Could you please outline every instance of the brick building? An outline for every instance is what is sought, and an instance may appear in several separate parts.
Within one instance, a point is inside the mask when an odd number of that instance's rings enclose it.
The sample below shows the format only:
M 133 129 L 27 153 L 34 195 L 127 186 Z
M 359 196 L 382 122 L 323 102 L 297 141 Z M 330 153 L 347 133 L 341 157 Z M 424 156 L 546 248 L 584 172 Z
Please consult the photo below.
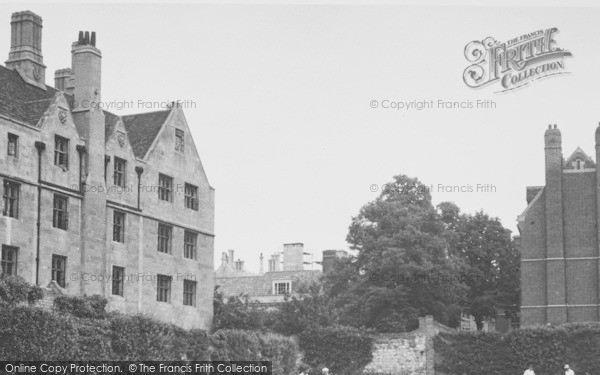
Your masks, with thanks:
M 185 327 L 211 328 L 213 310 L 213 288 L 214 190 L 209 184 L 181 107 L 174 105 L 165 110 L 121 117 L 100 109 L 102 89 L 101 70 L 101 52 L 96 46 L 96 34 L 79 32 L 78 41 L 72 44 L 72 67 L 56 71 L 54 89 L 46 84 L 41 40 L 42 18 L 29 11 L 13 13 L 11 25 L 11 46 L 6 66 L 0 66 L 0 177 L 3 181 L 2 215 L 0 219 L 0 238 L 3 273 L 21 276 L 29 282 L 46 287 L 50 283 L 73 295 L 101 295 L 108 298 L 108 309 L 135 313 L 142 312 Z
M 600 201 L 600 169 L 596 168 L 596 163 L 579 148 L 565 160 L 562 155 L 560 131 L 555 124 L 545 131 L 545 186 L 528 187 L 526 197 L 528 206 L 518 218 L 518 227 L 521 235 L 520 242 L 522 255 L 521 264 L 521 285 L 522 291 L 521 326 L 541 324 L 558 324 L 567 322 L 600 321 L 599 288 L 600 255 L 599 250 L 600 227 L 599 223 Z M 596 151 L 596 160 L 600 160 L 600 126 L 595 133 Z

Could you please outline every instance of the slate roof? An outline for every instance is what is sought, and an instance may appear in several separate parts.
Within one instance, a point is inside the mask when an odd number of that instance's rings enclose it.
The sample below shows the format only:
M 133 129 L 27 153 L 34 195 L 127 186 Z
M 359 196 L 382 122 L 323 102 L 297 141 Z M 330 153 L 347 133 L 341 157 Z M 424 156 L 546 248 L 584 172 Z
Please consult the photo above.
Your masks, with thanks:
M 53 101 L 58 90 L 48 86 L 46 91 L 25 82 L 18 72 L 0 65 L 0 115 L 35 127 L 39 127 L 39 121 Z M 107 141 L 114 131 L 118 120 L 122 119 L 127 132 L 129 141 L 136 157 L 143 158 L 153 143 L 169 114 L 171 110 L 163 110 L 154 112 L 128 115 L 120 117 L 107 111 L 103 111 L 105 116 L 105 135 Z M 63 93 L 68 102 L 71 103 L 71 96 Z
M 160 111 L 123 116 L 122 119 L 135 155 L 135 156 L 140 158 L 144 157 L 156 137 L 169 114 L 171 110 Z
M 54 88 L 48 87 L 46 91 L 42 89 L 26 83 L 17 72 L 0 65 L 0 115 L 37 127 L 40 119 L 51 103 L 57 92 Z
M 215 277 L 215 285 L 219 285 L 219 290 L 226 296 L 238 296 L 241 294 L 248 294 L 250 298 L 255 297 L 273 295 L 273 282 L 277 280 L 285 281 L 289 279 L 292 283 L 292 293 L 299 282 L 310 281 L 317 281 L 322 272 L 318 270 L 298 270 L 296 271 L 289 271 L 267 272 L 262 275 L 233 277 Z

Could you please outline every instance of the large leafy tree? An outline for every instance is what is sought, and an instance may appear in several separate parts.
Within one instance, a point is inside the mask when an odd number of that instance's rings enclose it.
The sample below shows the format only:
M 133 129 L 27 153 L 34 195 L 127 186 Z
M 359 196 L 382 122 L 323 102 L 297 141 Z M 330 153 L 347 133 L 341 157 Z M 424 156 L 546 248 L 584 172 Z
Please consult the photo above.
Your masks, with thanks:
M 490 217 L 482 211 L 478 212 L 473 215 L 461 214 L 459 209 L 452 203 L 444 202 L 437 206 L 447 229 L 446 236 L 447 240 L 450 245 L 450 256 L 462 260 L 461 278 L 468 287 L 467 297 L 465 304 L 466 309 L 474 318 L 479 330 L 483 329 L 483 320 L 496 317 L 499 311 L 509 316 L 514 317 L 519 308 L 519 252 L 515 247 L 509 230 L 504 228 L 498 218 Z
M 362 207 L 358 215 L 352 219 L 347 240 L 357 255 L 339 263 L 336 271 L 325 276 L 326 292 L 339 310 L 342 323 L 376 329 L 381 332 L 410 330 L 416 326 L 418 316 L 432 313 L 438 321 L 453 325 L 457 323 L 458 304 L 464 293 L 463 284 L 451 282 L 451 277 L 459 267 L 448 255 L 448 244 L 444 235 L 446 228 L 438 212 L 432 204 L 429 189 L 415 178 L 400 175 L 384 186 L 378 198 Z

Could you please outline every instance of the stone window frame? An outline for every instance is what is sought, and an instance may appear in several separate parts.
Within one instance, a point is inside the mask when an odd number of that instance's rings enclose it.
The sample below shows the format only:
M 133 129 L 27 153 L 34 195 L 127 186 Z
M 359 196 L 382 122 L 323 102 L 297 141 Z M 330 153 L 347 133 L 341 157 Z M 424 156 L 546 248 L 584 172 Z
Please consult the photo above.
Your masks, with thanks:
M 197 260 L 198 237 L 198 233 L 190 230 L 184 230 L 184 252 L 183 256 L 187 259 Z
M 53 227 L 64 230 L 68 230 L 69 215 L 68 214 L 68 198 L 67 196 L 55 193 L 53 199 Z M 65 203 L 61 205 L 60 202 Z
M 17 276 L 18 252 L 19 248 L 14 246 L 2 245 L 0 262 L 1 264 L 0 273 L 9 276 Z
M 126 213 L 118 210 L 113 210 L 113 242 L 125 243 L 125 237 L 126 217 Z
M 62 255 L 52 254 L 51 275 L 51 279 L 57 283 L 57 284 L 63 288 L 67 287 L 66 286 L 65 279 L 66 279 L 67 257 Z
M 115 156 L 113 163 L 113 181 L 114 185 L 125 188 L 126 184 L 126 180 L 127 162 L 126 160 Z
M 111 291 L 112 295 L 124 296 L 124 286 L 125 272 L 125 268 L 123 267 L 113 265 L 112 272 L 112 286 Z
M 171 303 L 171 293 L 172 277 L 167 275 L 157 274 L 157 301 L 160 302 Z
M 157 251 L 163 253 L 172 254 L 173 229 L 174 226 L 159 222 L 158 224 L 157 241 Z
M 18 158 L 19 150 L 19 136 L 15 134 L 11 133 L 8 133 L 7 142 L 7 154 L 8 156 L 12 156 L 16 158 Z
M 158 191 L 158 196 L 159 200 L 167 201 L 173 203 L 173 189 L 174 181 L 173 177 L 160 173 L 159 172 Z
M 183 305 L 188 306 L 196 306 L 197 283 L 195 280 L 191 280 L 185 279 L 183 281 Z
M 273 294 L 276 295 L 282 295 L 291 294 L 292 288 L 292 281 L 290 280 L 274 280 L 273 283 Z M 284 286 L 284 290 L 281 289 L 281 286 Z
M 199 209 L 198 191 L 198 187 L 194 185 L 189 183 L 185 183 L 184 191 L 185 199 L 185 207 L 191 209 L 198 211 Z
M 65 171 L 69 170 L 69 146 L 70 142 L 69 139 L 55 134 L 55 136 L 54 164 L 59 167 Z
M 17 182 L 8 179 L 4 179 L 3 184 L 3 204 L 2 215 L 10 218 L 19 219 L 19 204 L 20 190 L 21 184 Z

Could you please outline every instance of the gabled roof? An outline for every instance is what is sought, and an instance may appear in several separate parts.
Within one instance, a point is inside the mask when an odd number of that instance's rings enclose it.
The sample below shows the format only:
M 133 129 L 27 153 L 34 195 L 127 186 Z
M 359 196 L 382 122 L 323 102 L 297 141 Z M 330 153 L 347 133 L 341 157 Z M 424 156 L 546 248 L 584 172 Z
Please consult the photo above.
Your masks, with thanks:
M 103 111 L 105 118 L 105 142 L 109 142 L 108 141 L 110 137 L 113 133 L 116 126 L 120 118 L 120 117 L 107 111 L 103 110 Z
M 592 158 L 587 155 L 579 146 L 564 163 L 564 168 L 567 169 L 574 169 L 573 162 L 578 159 L 582 160 L 584 163 L 584 168 L 595 168 L 595 164 Z
M 18 72 L 0 65 L 0 115 L 34 127 L 39 127 L 40 120 L 53 102 L 56 94 L 61 92 L 47 85 L 47 91 L 25 82 Z M 105 137 L 107 142 L 113 133 L 119 120 L 122 120 L 135 156 L 140 159 L 145 156 L 172 110 L 167 110 L 129 115 L 121 117 L 107 111 L 103 111 L 105 118 Z M 72 96 L 62 93 L 70 104 L 72 103 Z
M 171 110 L 160 111 L 123 116 L 123 123 L 127 131 L 130 142 L 135 156 L 139 158 L 143 158 L 153 143 L 169 114 Z
M 49 87 L 45 90 L 26 83 L 17 71 L 9 69 L 0 65 L 0 115 L 37 127 L 40 119 L 53 101 L 53 99 L 58 91 L 53 88 Z

